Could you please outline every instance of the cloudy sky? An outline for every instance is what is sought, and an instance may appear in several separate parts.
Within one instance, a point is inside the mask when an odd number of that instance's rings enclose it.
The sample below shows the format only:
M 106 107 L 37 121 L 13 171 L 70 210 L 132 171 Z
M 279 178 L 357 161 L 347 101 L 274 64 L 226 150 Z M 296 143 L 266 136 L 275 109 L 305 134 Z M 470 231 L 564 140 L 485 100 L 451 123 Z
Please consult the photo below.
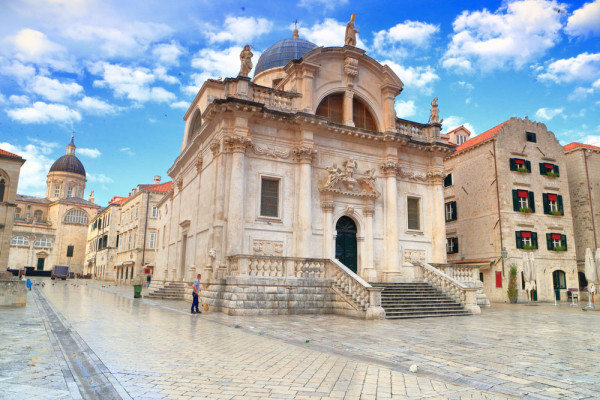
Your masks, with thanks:
M 86 196 L 94 188 L 97 202 L 104 206 L 113 195 L 125 195 L 139 183 L 150 183 L 154 174 L 169 180 L 166 172 L 179 152 L 183 131 L 183 115 L 205 78 L 236 76 L 239 69 L 239 54 L 244 43 L 254 45 L 254 65 L 262 51 L 277 41 L 291 36 L 293 21 L 297 20 L 301 37 L 322 46 L 342 46 L 345 26 L 351 13 L 357 13 L 356 28 L 360 30 L 358 45 L 379 61 L 390 66 L 405 83 L 404 91 L 396 100 L 397 116 L 426 123 L 431 99 L 437 95 L 445 132 L 463 123 L 476 135 L 513 116 L 526 117 L 545 123 L 563 144 L 576 141 L 600 145 L 600 0 L 589 2 L 562 2 L 542 0 L 499 1 L 433 1 L 421 0 L 383 1 L 315 0 L 285 1 L 173 0 L 0 0 L 0 148 L 22 155 L 27 161 L 21 171 L 19 194 L 44 195 L 46 174 L 74 133 L 77 153 L 88 173 Z

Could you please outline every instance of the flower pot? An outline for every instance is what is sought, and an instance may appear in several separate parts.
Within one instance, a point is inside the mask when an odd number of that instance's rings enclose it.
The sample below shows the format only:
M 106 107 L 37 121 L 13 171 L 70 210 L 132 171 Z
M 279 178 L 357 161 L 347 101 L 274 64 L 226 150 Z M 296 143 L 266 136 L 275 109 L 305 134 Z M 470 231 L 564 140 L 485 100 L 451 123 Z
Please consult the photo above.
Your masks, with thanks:
M 517 299 L 516 297 L 514 298 L 509 298 L 511 304 L 513 304 L 517 303 Z

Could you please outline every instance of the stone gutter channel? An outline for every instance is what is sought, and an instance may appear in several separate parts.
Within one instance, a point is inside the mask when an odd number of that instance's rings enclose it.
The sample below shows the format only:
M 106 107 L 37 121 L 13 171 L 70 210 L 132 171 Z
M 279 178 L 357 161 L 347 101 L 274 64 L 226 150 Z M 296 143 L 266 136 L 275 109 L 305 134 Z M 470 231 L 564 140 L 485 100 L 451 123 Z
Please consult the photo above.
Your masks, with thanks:
M 60 313 L 51 306 L 44 294 L 34 286 L 32 292 L 56 356 L 59 361 L 63 375 L 70 393 L 73 399 L 88 399 L 92 400 L 99 399 L 105 400 L 132 399 L 127 392 L 93 351 Z

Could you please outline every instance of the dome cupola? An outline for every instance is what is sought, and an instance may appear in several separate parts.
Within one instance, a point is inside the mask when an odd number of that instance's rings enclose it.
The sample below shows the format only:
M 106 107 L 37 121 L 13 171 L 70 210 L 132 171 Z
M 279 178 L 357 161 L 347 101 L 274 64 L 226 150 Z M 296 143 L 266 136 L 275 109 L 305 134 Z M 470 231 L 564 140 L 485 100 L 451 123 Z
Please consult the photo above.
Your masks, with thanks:
M 73 173 L 81 175 L 85 177 L 86 173 L 82 163 L 75 155 L 76 145 L 75 147 L 73 135 L 71 141 L 66 148 L 66 154 L 55 161 L 48 172 L 66 172 Z
M 256 65 L 254 75 L 255 77 L 263 71 L 273 68 L 285 66 L 289 61 L 299 59 L 305 54 L 311 50 L 317 47 L 317 45 L 313 43 L 298 37 L 297 29 L 296 28 L 292 38 L 284 39 L 275 43 L 262 53 Z

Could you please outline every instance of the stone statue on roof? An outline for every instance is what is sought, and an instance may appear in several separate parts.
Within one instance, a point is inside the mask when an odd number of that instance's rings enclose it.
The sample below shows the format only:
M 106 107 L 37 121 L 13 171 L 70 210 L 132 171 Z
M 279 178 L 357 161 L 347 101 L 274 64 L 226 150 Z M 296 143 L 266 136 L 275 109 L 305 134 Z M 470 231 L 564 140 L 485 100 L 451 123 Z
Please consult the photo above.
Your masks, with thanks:
M 429 123 L 442 123 L 439 119 L 439 111 L 437 103 L 439 97 L 435 97 L 432 101 L 431 103 L 431 107 Z
M 350 20 L 347 25 L 345 35 L 345 45 L 356 46 L 356 34 L 360 32 L 359 31 L 355 29 L 354 20 L 355 22 L 355 14 L 351 14 L 351 16 Z
M 252 69 L 253 65 L 252 60 L 253 54 L 251 51 L 250 45 L 245 45 L 240 55 L 241 66 L 239 76 L 247 77 Z

